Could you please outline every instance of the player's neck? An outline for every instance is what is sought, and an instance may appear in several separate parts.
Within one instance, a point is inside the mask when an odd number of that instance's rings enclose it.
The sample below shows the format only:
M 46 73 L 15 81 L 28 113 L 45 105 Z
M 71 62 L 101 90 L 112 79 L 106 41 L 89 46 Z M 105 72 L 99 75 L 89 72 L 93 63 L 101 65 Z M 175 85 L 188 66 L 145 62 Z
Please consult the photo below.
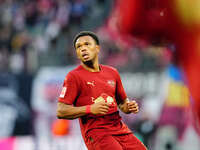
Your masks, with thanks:
M 94 62 L 90 61 L 85 63 L 82 62 L 81 64 L 83 67 L 84 68 L 89 71 L 92 72 L 99 72 L 100 70 L 99 62 L 97 61 Z

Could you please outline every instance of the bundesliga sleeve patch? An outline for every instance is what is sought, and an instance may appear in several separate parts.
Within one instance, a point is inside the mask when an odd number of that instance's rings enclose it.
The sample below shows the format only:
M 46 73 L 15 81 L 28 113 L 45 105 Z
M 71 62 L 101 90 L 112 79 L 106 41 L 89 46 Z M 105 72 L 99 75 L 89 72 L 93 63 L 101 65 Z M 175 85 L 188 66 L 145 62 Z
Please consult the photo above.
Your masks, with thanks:
M 67 88 L 68 87 L 63 87 L 61 93 L 59 97 L 62 98 L 64 98 Z

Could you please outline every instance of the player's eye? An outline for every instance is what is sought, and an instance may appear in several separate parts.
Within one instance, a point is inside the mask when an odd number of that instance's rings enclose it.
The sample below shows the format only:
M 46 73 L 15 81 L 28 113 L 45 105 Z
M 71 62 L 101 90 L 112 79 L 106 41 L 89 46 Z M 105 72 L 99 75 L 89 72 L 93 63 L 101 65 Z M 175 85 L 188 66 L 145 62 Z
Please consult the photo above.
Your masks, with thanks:
M 90 43 L 86 42 L 85 45 L 90 45 Z
M 80 48 L 80 45 L 77 45 L 76 48 Z

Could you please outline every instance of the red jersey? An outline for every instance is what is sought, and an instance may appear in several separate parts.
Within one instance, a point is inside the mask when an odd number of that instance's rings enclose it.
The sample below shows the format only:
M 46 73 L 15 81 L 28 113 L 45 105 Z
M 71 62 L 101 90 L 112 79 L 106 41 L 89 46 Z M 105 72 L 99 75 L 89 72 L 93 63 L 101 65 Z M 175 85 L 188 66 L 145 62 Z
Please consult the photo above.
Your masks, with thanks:
M 122 121 L 117 108 L 117 104 L 126 99 L 127 97 L 122 84 L 119 74 L 116 69 L 104 65 L 100 65 L 100 72 L 91 72 L 87 70 L 80 65 L 79 66 L 70 72 L 69 72 L 64 81 L 63 88 L 59 98 L 59 102 L 60 102 L 76 106 L 81 106 L 90 105 L 103 100 L 109 104 L 109 110 L 106 115 L 91 115 L 93 114 L 83 116 L 79 120 L 82 134 L 84 139 L 88 136 L 92 134 L 98 134 L 96 133 L 105 134 L 111 134 L 111 135 L 132 133 Z

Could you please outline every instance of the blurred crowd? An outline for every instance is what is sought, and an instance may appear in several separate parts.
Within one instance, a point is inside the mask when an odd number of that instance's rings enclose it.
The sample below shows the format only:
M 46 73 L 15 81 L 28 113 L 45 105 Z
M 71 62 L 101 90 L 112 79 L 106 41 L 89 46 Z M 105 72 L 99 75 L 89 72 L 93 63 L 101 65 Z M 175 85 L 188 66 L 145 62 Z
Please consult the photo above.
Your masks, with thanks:
M 6 127 L 10 129 L 10 132 L 0 134 L 3 136 L 10 135 L 21 135 L 33 133 L 32 124 L 32 116 L 33 116 L 31 103 L 32 85 L 35 76 L 40 68 L 44 66 L 64 66 L 78 63 L 77 62 L 72 44 L 74 35 L 81 30 L 89 29 L 93 30 L 102 24 L 104 19 L 107 17 L 112 6 L 112 1 L 100 0 L 34 0 L 36 1 L 28 0 L 1 0 L 0 3 L 0 93 L 2 110 L 6 111 L 8 114 L 1 118 L 2 127 Z M 3 123 L 5 118 L 10 118 L 8 121 L 18 122 L 13 124 L 7 123 Z
M 2 0 L 0 3 L 0 51 L 0 71 L 10 71 L 15 73 L 24 72 L 35 73 L 40 66 L 47 65 L 67 65 L 75 63 L 72 48 L 72 39 L 75 33 L 81 30 L 88 29 L 86 28 L 94 29 L 101 24 L 103 19 L 108 15 L 112 2 L 103 0 L 38 0 L 34 1 L 28 0 Z
M 33 133 L 33 126 L 32 122 L 33 116 L 31 103 L 32 83 L 39 69 L 44 66 L 62 66 L 71 65 L 76 63 L 75 54 L 72 45 L 73 36 L 78 32 L 87 28 L 94 29 L 99 26 L 108 14 L 113 1 L 99 0 L 34 0 L 36 1 L 28 0 L 1 0 L 0 3 L 0 88 L 1 106 L 7 115 L 1 117 L 0 121 L 3 128 L 7 127 L 9 131 L 1 133 L 1 136 L 12 135 L 21 135 Z M 8 116 L 8 122 L 3 122 Z M 10 120 L 14 123 L 9 123 Z
M 112 1 L 100 0 L 38 0 L 34 1 L 28 0 L 2 0 L 0 3 L 0 60 L 0 71 L 10 71 L 15 73 L 26 72 L 33 74 L 42 66 L 48 65 L 52 66 L 67 65 L 75 64 L 76 62 L 75 55 L 72 44 L 73 37 L 79 30 L 98 30 L 98 28 L 105 28 L 102 26 L 108 19 L 109 14 L 112 10 Z M 142 47 L 139 44 L 135 45 L 136 42 L 128 48 L 124 47 L 116 43 L 115 39 L 110 39 L 105 36 L 109 31 L 103 29 L 99 29 L 99 33 L 102 43 L 102 62 L 106 64 L 110 64 L 120 68 L 122 67 L 134 69 L 141 68 L 141 65 L 148 65 L 143 67 L 150 70 L 153 68 L 159 68 L 156 65 L 165 63 L 162 58 L 168 57 L 165 51 L 160 50 L 163 47 L 149 48 L 152 50 L 147 53 L 139 49 L 147 49 L 144 43 Z M 136 60 L 134 66 L 128 66 L 128 61 L 131 59 Z M 152 62 L 152 66 L 148 63 L 145 62 Z M 148 59 L 152 59 L 154 61 L 149 61 Z

